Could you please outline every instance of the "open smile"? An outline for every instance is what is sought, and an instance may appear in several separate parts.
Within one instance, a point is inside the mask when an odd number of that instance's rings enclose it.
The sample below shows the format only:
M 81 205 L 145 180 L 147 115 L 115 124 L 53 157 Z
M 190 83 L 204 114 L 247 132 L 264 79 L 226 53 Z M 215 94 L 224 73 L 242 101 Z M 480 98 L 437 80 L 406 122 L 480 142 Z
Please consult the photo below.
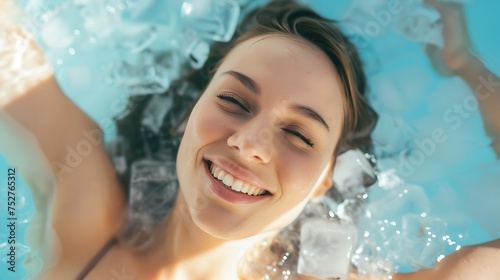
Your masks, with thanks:
M 271 196 L 271 193 L 255 186 L 249 183 L 236 178 L 221 168 L 215 165 L 211 161 L 205 160 L 205 170 L 210 180 L 212 189 L 217 195 L 227 201 L 234 203 L 249 203 L 259 201 Z

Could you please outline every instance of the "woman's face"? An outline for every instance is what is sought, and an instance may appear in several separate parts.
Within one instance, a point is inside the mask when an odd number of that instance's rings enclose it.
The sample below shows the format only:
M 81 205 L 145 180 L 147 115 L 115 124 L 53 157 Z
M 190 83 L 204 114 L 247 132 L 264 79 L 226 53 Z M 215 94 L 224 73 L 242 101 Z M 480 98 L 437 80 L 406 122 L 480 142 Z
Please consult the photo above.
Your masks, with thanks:
M 185 203 L 195 224 L 209 234 L 223 239 L 239 239 L 267 231 L 280 229 L 292 222 L 331 171 L 332 156 L 340 135 L 344 112 L 340 83 L 333 65 L 325 54 L 317 48 L 288 36 L 277 34 L 268 34 L 248 39 L 236 46 L 225 58 L 205 91 L 195 106 L 188 120 L 177 158 L 177 169 L 180 188 L 181 203 Z M 210 167 L 223 170 L 219 175 L 223 183 L 211 175 Z

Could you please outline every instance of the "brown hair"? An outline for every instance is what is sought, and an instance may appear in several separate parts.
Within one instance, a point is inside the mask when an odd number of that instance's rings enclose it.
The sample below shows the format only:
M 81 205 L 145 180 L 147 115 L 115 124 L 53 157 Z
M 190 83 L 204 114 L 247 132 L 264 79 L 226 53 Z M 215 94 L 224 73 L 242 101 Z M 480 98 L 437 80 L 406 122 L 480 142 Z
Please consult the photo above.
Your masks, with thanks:
M 272 2 L 267 5 L 253 11 L 246 16 L 232 41 L 220 48 L 215 48 L 212 54 L 216 62 L 211 70 L 212 75 L 223 60 L 226 53 L 236 45 L 248 39 L 268 33 L 279 33 L 291 36 L 310 43 L 323 51 L 330 59 L 335 68 L 343 84 L 344 101 L 345 113 L 341 141 L 337 147 L 335 156 L 350 148 L 359 148 L 368 153 L 372 148 L 370 134 L 376 124 L 377 118 L 376 112 L 370 107 L 365 98 L 367 88 L 365 75 L 362 68 L 362 64 L 356 48 L 335 24 L 337 22 L 322 17 L 308 7 L 302 6 L 292 1 L 281 0 Z
M 336 25 L 335 21 L 324 18 L 309 8 L 291 1 L 277 0 L 258 8 L 248 13 L 239 25 L 232 39 L 226 43 L 219 42 L 212 44 L 208 59 L 202 68 L 189 73 L 174 83 L 164 95 L 172 95 L 174 104 L 163 120 L 163 127 L 157 135 L 144 135 L 144 130 L 141 126 L 141 120 L 151 96 L 139 97 L 131 100 L 129 113 L 123 118 L 117 121 L 118 135 L 125 140 L 122 150 L 127 160 L 127 170 L 119 176 L 123 185 L 127 187 L 130 174 L 130 164 L 139 159 L 144 158 L 148 154 L 154 157 L 161 153 L 162 148 L 161 139 L 171 139 L 174 154 L 180 140 L 179 127 L 188 116 L 199 96 L 207 86 L 226 55 L 232 48 L 241 42 L 253 37 L 270 33 L 280 33 L 304 40 L 322 50 L 330 59 L 336 69 L 343 86 L 345 113 L 343 128 L 340 141 L 336 148 L 334 156 L 352 148 L 358 148 L 366 152 L 370 152 L 372 148 L 370 134 L 377 120 L 377 115 L 366 101 L 366 80 L 359 55 L 355 47 Z M 128 187 L 125 191 L 128 195 Z

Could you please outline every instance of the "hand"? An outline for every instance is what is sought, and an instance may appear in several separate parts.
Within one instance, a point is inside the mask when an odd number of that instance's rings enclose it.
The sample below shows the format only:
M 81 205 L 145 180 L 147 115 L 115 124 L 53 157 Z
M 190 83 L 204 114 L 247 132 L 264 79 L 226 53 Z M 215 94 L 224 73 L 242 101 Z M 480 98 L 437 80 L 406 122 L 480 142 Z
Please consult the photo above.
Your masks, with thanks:
M 26 93 L 27 91 L 52 75 L 52 72 L 49 64 L 46 60 L 43 52 L 30 35 L 15 19 L 20 18 L 22 14 L 11 1 L 0 0 L 0 5 L 0 96 L 0 108 L 1 108 L 16 98 Z
M 472 54 L 473 46 L 468 32 L 463 4 L 446 2 L 438 0 L 424 0 L 424 2 L 430 5 L 434 8 L 441 14 L 441 18 L 443 25 L 443 31 L 444 47 L 441 49 L 433 45 L 426 45 L 426 51 L 434 67 L 441 75 L 448 76 L 456 75 L 463 67 L 467 67 L 467 62 L 474 58 Z

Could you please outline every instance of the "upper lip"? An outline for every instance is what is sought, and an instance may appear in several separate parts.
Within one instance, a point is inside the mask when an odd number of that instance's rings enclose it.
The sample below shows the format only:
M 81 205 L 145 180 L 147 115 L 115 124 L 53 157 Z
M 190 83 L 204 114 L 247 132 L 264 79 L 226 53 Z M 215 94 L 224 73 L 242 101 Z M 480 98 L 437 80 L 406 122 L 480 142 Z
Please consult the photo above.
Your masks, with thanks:
M 234 177 L 241 180 L 249 183 L 272 194 L 272 193 L 266 185 L 257 176 L 247 169 L 243 168 L 242 166 L 231 160 L 224 158 L 217 157 L 211 158 L 206 157 L 205 160 L 209 161 L 216 165 L 220 167 L 224 170 L 228 172 Z

